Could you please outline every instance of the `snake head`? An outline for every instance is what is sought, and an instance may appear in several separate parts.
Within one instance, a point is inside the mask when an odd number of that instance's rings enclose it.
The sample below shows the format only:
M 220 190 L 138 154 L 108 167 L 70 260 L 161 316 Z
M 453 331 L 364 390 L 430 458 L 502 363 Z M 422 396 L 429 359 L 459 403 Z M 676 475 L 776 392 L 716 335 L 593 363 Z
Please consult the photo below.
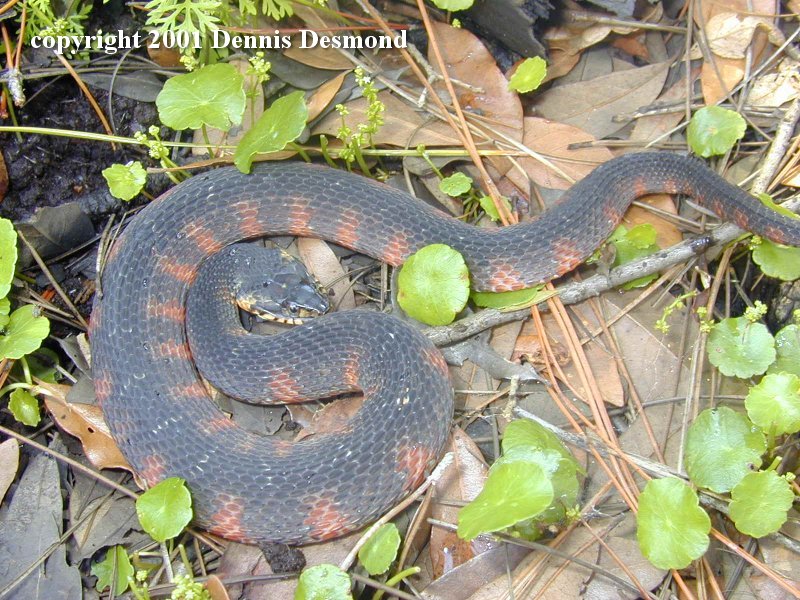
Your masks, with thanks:
M 330 307 L 327 290 L 312 276 L 301 262 L 284 251 L 276 249 L 265 249 L 266 253 L 270 255 L 271 268 L 250 275 L 241 284 L 236 294 L 236 304 L 244 310 L 267 320 L 290 324 L 300 324 L 327 312 Z

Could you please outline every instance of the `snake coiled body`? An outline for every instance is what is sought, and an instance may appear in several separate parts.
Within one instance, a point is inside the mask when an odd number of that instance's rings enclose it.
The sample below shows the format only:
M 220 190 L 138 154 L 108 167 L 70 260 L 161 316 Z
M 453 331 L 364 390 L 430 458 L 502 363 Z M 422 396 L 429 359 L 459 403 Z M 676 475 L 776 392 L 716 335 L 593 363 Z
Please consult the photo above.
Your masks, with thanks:
M 605 163 L 566 193 L 564 201 L 533 222 L 494 230 L 478 229 L 451 218 L 404 193 L 359 176 L 324 167 L 289 163 L 257 165 L 249 176 L 230 167 L 195 176 L 150 204 L 135 217 L 112 249 L 102 276 L 103 295 L 95 302 L 91 332 L 96 393 L 115 440 L 135 471 L 150 485 L 170 476 L 184 477 L 192 493 L 197 524 L 227 538 L 250 543 L 274 541 L 296 544 L 332 538 L 372 521 L 422 480 L 425 472 L 438 457 L 446 440 L 452 408 L 452 392 L 443 358 L 421 333 L 390 316 L 359 310 L 330 315 L 275 340 L 267 357 L 241 356 L 254 369 L 267 368 L 264 380 L 275 400 L 292 401 L 358 389 L 365 393 L 365 404 L 346 430 L 293 443 L 262 438 L 236 427 L 210 400 L 193 364 L 184 325 L 186 295 L 204 259 L 242 239 L 283 234 L 324 238 L 395 265 L 430 243 L 446 243 L 464 254 L 476 290 L 506 291 L 548 281 L 575 268 L 604 241 L 634 199 L 649 192 L 686 193 L 727 220 L 780 243 L 800 246 L 800 222 L 781 216 L 714 174 L 698 161 L 669 154 L 633 154 Z

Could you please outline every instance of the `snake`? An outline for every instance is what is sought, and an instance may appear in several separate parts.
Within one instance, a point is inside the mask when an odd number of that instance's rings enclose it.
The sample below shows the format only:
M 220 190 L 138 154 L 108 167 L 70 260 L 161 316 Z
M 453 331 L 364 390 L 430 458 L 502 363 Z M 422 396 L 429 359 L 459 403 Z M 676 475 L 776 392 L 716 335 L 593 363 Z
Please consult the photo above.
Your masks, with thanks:
M 800 222 L 772 210 L 707 168 L 700 160 L 671 153 L 630 153 L 603 163 L 565 193 L 560 202 L 530 222 L 496 228 L 479 228 L 458 220 L 404 192 L 362 176 L 326 166 L 301 163 L 260 163 L 247 175 L 230 166 L 196 175 L 172 188 L 136 214 L 107 253 L 90 323 L 95 393 L 114 440 L 140 480 L 149 487 L 171 476 L 183 479 L 191 492 L 196 525 L 224 538 L 250 544 L 276 542 L 297 545 L 327 540 L 354 531 L 377 519 L 423 482 L 443 451 L 451 425 L 453 391 L 442 354 L 420 331 L 392 315 L 363 309 L 336 312 L 269 339 L 265 353 L 256 357 L 249 348 L 233 353 L 241 371 L 262 370 L 259 381 L 274 401 L 291 403 L 356 391 L 364 394 L 364 404 L 342 429 L 293 441 L 252 434 L 233 422 L 212 400 L 193 360 L 185 319 L 188 294 L 206 260 L 239 241 L 281 235 L 322 238 L 398 267 L 418 249 L 433 243 L 449 244 L 464 256 L 475 291 L 509 291 L 547 282 L 573 270 L 604 242 L 635 198 L 658 192 L 686 195 L 724 219 L 779 244 L 800 246 Z M 210 350 L 221 365 L 231 364 L 220 347 Z

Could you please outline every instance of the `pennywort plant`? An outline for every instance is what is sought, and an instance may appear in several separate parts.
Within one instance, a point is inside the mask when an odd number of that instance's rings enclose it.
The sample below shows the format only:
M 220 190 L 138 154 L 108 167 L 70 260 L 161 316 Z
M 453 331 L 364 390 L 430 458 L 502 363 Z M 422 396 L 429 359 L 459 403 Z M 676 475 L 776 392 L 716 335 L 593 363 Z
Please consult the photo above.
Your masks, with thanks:
M 40 349 L 42 341 L 49 335 L 50 327 L 49 320 L 40 314 L 39 306 L 31 304 L 25 304 L 12 311 L 9 293 L 15 280 L 15 269 L 17 261 L 17 235 L 10 220 L 0 218 L 0 360 L 16 360 L 20 368 L 12 370 L 11 377 L 12 381 L 0 390 L 0 396 L 9 396 L 8 408 L 17 420 L 28 426 L 37 426 L 40 420 L 40 410 L 38 400 L 34 397 L 35 389 L 34 376 L 51 381 L 55 380 L 53 372 L 33 357 L 28 356 Z M 53 360 L 48 354 L 47 360 Z

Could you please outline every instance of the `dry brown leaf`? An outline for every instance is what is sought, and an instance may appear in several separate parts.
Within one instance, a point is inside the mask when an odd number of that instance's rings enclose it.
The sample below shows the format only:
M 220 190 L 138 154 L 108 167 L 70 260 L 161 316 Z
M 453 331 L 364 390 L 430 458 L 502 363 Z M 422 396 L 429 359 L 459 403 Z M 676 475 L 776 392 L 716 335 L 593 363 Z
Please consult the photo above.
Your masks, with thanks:
M 577 127 L 599 138 L 609 135 L 624 127 L 625 123 L 614 122 L 613 118 L 622 113 L 628 113 L 652 102 L 662 91 L 669 67 L 668 63 L 659 63 L 653 65 L 616 72 L 589 80 L 572 83 L 552 88 L 535 98 L 533 107 L 542 117 Z
M 532 150 L 542 155 L 553 163 L 574 181 L 565 180 L 560 174 L 533 158 L 526 157 L 518 159 L 527 176 L 540 186 L 547 188 L 565 190 L 570 188 L 574 183 L 587 175 L 599 165 L 614 157 L 606 147 L 589 147 L 572 150 L 568 149 L 568 145 L 596 141 L 592 135 L 574 126 L 535 117 L 526 117 L 524 121 L 524 132 L 523 143 Z M 512 169 L 506 175 L 519 189 L 528 190 L 527 179 L 516 169 Z
M 181 55 L 180 51 L 174 48 L 167 48 L 163 46 L 157 46 L 147 45 L 147 51 L 149 58 L 162 67 L 169 68 L 174 68 L 183 66 L 180 60 Z
M 324 286 L 328 287 L 333 293 L 332 300 L 335 307 L 341 310 L 355 308 L 355 299 L 352 287 L 346 273 L 336 255 L 324 241 L 311 238 L 298 238 L 296 243 L 300 257 L 311 274 Z
M 364 398 L 358 395 L 352 397 L 340 398 L 328 403 L 321 409 L 314 412 L 309 423 L 297 435 L 294 441 L 298 441 L 313 435 L 346 431 L 350 426 L 350 420 L 362 406 Z
M 622 380 L 612 355 L 603 348 L 599 343 L 592 341 L 584 345 L 584 351 L 591 370 L 601 394 L 603 401 L 614 406 L 624 406 L 625 402 Z M 567 383 L 585 400 L 588 396 L 582 385 L 577 369 L 573 362 L 562 367 Z M 550 340 L 567 347 L 566 341 L 554 318 L 549 313 L 542 316 L 545 328 Z M 585 329 L 594 330 L 598 324 L 591 309 L 583 303 L 572 306 L 574 314 L 585 322 Z
M 80 440 L 85 454 L 92 464 L 99 469 L 108 468 L 121 468 L 131 471 L 130 467 L 118 448 L 111 435 L 100 408 L 94 405 L 75 403 L 68 403 L 61 398 L 52 397 L 48 395 L 45 399 L 45 405 L 58 425 L 63 429 Z
M 434 519 L 456 524 L 459 508 L 452 505 L 452 501 L 470 502 L 479 494 L 486 480 L 488 469 L 477 446 L 464 431 L 457 427 L 453 431 L 445 451 L 453 453 L 453 461 L 445 470 L 434 489 L 434 501 L 431 515 Z M 458 537 L 455 531 L 435 526 L 431 532 L 429 551 L 433 569 L 433 578 L 437 579 L 445 573 L 469 560 L 479 553 L 487 549 L 486 545 L 465 541 Z
M 474 34 L 464 29 L 458 29 L 443 23 L 432 23 L 432 33 L 436 39 L 449 76 L 481 90 L 475 91 L 459 86 L 455 86 L 458 101 L 464 111 L 474 113 L 481 117 L 480 121 L 516 140 L 521 140 L 523 111 L 519 96 L 508 88 L 508 81 L 497 65 L 492 55 Z M 442 97 L 450 99 L 443 82 L 438 82 L 436 87 Z M 429 44 L 428 60 L 434 65 L 438 64 Z
M 8 439 L 0 444 L 0 501 L 1 503 L 8 489 L 15 478 L 17 473 L 19 458 L 19 443 L 14 439 Z
M 354 65 L 343 53 L 336 49 L 317 46 L 312 48 L 302 48 L 295 35 L 291 46 L 283 51 L 285 56 L 303 64 L 319 69 L 328 70 L 350 70 Z M 300 3 L 293 3 L 294 14 L 311 28 L 320 30 L 331 27 L 336 27 L 342 24 L 334 18 L 328 18 L 320 11 L 310 6 L 305 6 Z
M 419 144 L 430 146 L 445 146 L 460 145 L 460 140 L 448 125 L 439 121 L 426 120 L 421 114 L 384 89 L 377 96 L 386 105 L 386 114 L 391 116 L 379 130 L 372 137 L 374 143 L 402 147 L 415 147 Z M 346 124 L 354 130 L 362 123 L 367 122 L 366 111 L 369 103 L 363 97 L 347 103 L 349 114 L 344 117 Z M 312 132 L 313 135 L 324 134 L 334 138 L 342 123 L 342 118 L 338 112 L 332 111 L 315 125 Z
M 800 62 L 787 57 L 778 64 L 777 72 L 768 73 L 756 79 L 748 97 L 749 101 L 754 105 L 772 107 L 778 107 L 800 95 Z
M 341 88 L 343 82 L 348 72 L 343 72 L 323 84 L 316 89 L 307 100 L 308 116 L 307 121 L 313 121 L 326 108 L 336 95 Z
M 671 221 L 641 207 L 631 206 L 625 214 L 622 222 L 629 227 L 644 223 L 652 225 L 656 231 L 656 240 L 659 248 L 666 248 L 674 245 L 684 239 L 680 229 Z M 678 214 L 673 197 L 668 194 L 652 194 L 639 199 L 643 202 L 660 210 L 673 214 Z
M 231 600 L 231 599 L 224 585 L 219 577 L 214 574 L 210 574 L 205 582 L 205 586 L 209 593 L 212 600 Z
M 724 58 L 741 59 L 745 57 L 757 28 L 766 31 L 769 41 L 774 45 L 779 46 L 785 42 L 785 37 L 781 31 L 776 28 L 770 19 L 764 16 L 744 15 L 733 12 L 720 12 L 711 17 L 706 25 L 709 47 L 714 54 Z
M 714 104 L 723 99 L 729 91 L 741 81 L 745 72 L 745 58 L 728 58 L 721 56 L 713 55 L 712 60 L 704 60 L 701 75 L 701 87 L 706 104 Z M 728 0 L 724 3 L 706 2 L 698 4 L 694 19 L 697 25 L 703 27 L 707 39 L 713 38 L 715 34 L 709 27 L 709 22 L 713 25 L 716 15 L 734 13 L 744 16 L 755 14 L 762 16 L 775 15 L 775 4 L 769 0 Z M 766 34 L 756 34 L 752 43 L 753 60 L 757 60 L 760 55 L 766 47 Z
M 651 142 L 671 131 L 683 120 L 685 114 L 682 109 L 676 111 L 637 118 L 629 139 L 638 141 Z M 686 79 L 681 79 L 659 96 L 655 103 L 667 103 L 685 99 L 686 92 Z M 700 69 L 693 69 L 691 75 L 692 85 L 700 74 Z
M 638 57 L 649 62 L 650 58 L 648 49 L 646 43 L 646 34 L 643 32 L 637 32 L 627 35 L 615 38 L 611 45 L 632 56 Z

